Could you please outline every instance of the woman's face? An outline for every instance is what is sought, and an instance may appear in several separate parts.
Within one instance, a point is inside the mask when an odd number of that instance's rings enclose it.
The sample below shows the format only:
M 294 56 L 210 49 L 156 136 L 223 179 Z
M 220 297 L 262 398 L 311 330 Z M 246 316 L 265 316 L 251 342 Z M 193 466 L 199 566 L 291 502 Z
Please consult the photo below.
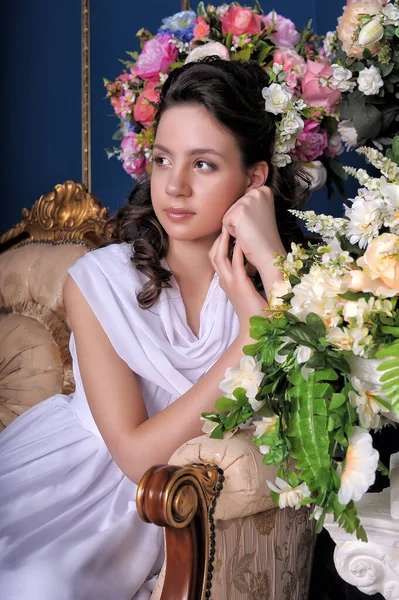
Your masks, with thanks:
M 250 180 L 242 165 L 241 154 L 234 136 L 221 127 L 217 121 L 200 105 L 181 105 L 169 109 L 162 115 L 158 128 L 153 151 L 153 169 L 151 177 L 151 193 L 154 210 L 158 219 L 171 239 L 191 241 L 207 238 L 212 242 L 221 230 L 222 218 L 231 205 L 245 194 Z

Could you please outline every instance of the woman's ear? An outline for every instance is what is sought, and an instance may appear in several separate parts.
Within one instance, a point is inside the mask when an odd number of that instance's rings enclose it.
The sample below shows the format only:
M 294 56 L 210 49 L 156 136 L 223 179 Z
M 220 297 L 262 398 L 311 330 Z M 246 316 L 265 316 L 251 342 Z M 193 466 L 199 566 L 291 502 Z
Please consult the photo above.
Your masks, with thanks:
M 250 169 L 248 175 L 248 182 L 246 191 L 248 192 L 251 188 L 252 189 L 258 188 L 262 186 L 266 183 L 269 172 L 269 167 L 265 160 L 257 163 L 252 167 Z

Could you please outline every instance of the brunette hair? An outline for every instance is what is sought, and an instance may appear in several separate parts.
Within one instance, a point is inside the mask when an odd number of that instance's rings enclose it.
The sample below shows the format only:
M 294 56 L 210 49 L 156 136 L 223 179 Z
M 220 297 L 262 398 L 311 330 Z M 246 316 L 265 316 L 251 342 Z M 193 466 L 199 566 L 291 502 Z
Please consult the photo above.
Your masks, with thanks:
M 265 111 L 262 88 L 268 85 L 268 76 L 256 62 L 226 61 L 216 57 L 209 57 L 200 61 L 189 63 L 171 73 L 163 86 L 155 119 L 155 131 L 162 115 L 169 108 L 185 104 L 197 104 L 202 106 L 223 126 L 234 135 L 240 148 L 244 167 L 250 167 L 261 161 L 266 161 L 270 167 L 267 183 L 274 195 L 277 224 L 284 244 L 288 250 L 292 241 L 300 241 L 302 237 L 300 230 L 288 209 L 301 207 L 308 196 L 309 181 L 295 162 L 280 169 L 271 164 L 276 134 L 275 116 Z M 168 249 L 168 236 L 156 217 L 152 206 L 150 190 L 150 175 L 146 177 L 134 186 L 127 204 L 119 210 L 111 220 L 111 243 L 129 242 L 133 245 L 132 262 L 137 270 L 147 276 L 148 280 L 137 294 L 138 303 L 143 308 L 150 308 L 158 299 L 163 287 L 170 287 L 171 272 L 162 265 L 161 260 L 166 256 Z

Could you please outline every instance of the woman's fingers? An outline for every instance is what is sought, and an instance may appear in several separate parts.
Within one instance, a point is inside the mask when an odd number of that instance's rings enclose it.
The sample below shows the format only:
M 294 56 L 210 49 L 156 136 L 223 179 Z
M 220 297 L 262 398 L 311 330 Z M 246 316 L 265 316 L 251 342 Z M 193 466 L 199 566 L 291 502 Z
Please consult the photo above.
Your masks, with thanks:
M 236 240 L 235 242 L 232 259 L 232 266 L 234 271 L 238 274 L 243 274 L 246 276 L 245 264 L 244 263 L 244 255 L 242 251 L 241 247 L 238 241 Z

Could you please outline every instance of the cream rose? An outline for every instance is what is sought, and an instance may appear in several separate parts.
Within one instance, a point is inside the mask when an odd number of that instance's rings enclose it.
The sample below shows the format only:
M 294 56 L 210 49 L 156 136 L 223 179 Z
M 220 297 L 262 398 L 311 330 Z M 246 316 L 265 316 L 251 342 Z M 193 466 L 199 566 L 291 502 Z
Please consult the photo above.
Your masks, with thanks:
M 363 15 L 368 15 L 373 16 L 381 13 L 382 8 L 381 3 L 377 0 L 356 0 L 345 7 L 343 15 L 338 19 L 337 36 L 341 40 L 343 49 L 348 56 L 353 56 L 357 58 L 362 58 L 365 46 L 354 45 L 353 38 L 355 31 L 358 27 L 359 23 L 358 18 Z M 379 50 L 380 46 L 380 42 L 378 41 L 366 47 L 371 51 L 374 56 Z
M 385 233 L 371 240 L 364 255 L 356 262 L 372 280 L 380 279 L 386 287 L 392 290 L 399 290 L 399 236 L 389 233 Z

